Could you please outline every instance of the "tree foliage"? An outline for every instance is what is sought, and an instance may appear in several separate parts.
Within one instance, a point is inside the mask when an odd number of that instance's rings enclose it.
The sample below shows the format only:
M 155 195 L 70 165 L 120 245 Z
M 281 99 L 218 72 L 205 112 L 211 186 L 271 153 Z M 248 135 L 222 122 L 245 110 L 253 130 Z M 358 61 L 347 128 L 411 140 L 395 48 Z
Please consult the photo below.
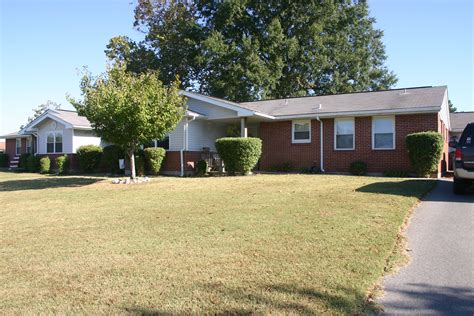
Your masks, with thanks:
M 21 130 L 22 129 L 49 109 L 54 109 L 56 110 L 61 108 L 61 104 L 55 102 L 50 100 L 49 100 L 44 103 L 39 105 L 35 108 L 33 110 L 33 115 L 28 117 L 28 120 L 26 125 L 19 126 Z
M 451 100 L 448 100 L 449 109 L 450 113 L 458 112 L 457 111 L 457 107 L 455 107 L 453 103 L 452 104 Z
M 108 53 L 110 59 L 123 61 L 131 71 L 139 72 L 144 69 L 159 69 L 160 78 L 165 84 L 174 80 L 174 76 L 178 75 L 182 81 L 182 87 L 237 101 L 247 101 L 261 99 L 385 89 L 394 85 L 398 79 L 385 67 L 386 55 L 382 40 L 383 32 L 374 27 L 375 19 L 370 16 L 367 1 L 325 1 L 257 0 L 235 1 L 200 0 L 191 1 L 179 0 L 166 1 L 154 0 L 139 0 L 135 9 L 135 27 L 146 34 L 144 42 L 138 44 L 124 38 L 111 40 Z
M 123 66 L 108 67 L 107 73 L 94 77 L 89 72 L 84 75 L 81 82 L 81 88 L 83 99 L 79 101 L 69 98 L 69 100 L 77 110 L 79 114 L 88 118 L 97 134 L 106 140 L 120 146 L 125 149 L 130 158 L 130 164 L 133 179 L 135 176 L 135 168 L 134 153 L 138 146 L 147 142 L 152 139 L 162 139 L 168 133 L 173 130 L 184 114 L 186 99 L 179 94 L 179 81 L 172 82 L 167 88 L 159 79 L 156 72 L 149 71 L 138 74 L 126 71 Z

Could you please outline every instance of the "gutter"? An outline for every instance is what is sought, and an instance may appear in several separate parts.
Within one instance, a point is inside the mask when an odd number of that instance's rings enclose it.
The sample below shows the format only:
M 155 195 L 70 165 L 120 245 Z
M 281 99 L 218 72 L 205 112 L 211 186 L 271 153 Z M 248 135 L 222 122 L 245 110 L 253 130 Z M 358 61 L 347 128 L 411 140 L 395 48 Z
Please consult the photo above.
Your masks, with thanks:
M 321 121 L 319 116 L 317 116 L 316 119 L 319 122 L 320 126 L 320 168 L 321 172 L 325 172 L 324 167 L 324 161 L 323 163 L 324 155 L 323 136 L 323 122 Z

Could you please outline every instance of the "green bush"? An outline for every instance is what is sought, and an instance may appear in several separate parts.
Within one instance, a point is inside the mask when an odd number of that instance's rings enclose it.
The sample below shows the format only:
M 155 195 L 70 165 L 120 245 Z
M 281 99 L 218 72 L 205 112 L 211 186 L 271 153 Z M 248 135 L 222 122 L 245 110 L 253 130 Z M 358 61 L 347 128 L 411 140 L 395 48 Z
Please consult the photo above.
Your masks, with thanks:
M 408 171 L 400 170 L 388 170 L 383 172 L 383 176 L 388 177 L 398 177 L 400 178 L 404 177 L 408 177 L 409 173 Z
M 196 173 L 198 176 L 202 176 L 206 174 L 207 174 L 208 168 L 208 164 L 206 160 L 202 159 L 198 161 L 196 167 Z
M 56 159 L 57 174 L 62 174 L 66 173 L 68 168 L 68 164 L 69 160 L 67 155 L 62 155 L 64 156 L 58 156 Z
M 0 168 L 7 168 L 9 165 L 9 155 L 5 153 L 0 153 Z
M 260 157 L 262 144 L 261 140 L 257 138 L 225 137 L 216 140 L 216 148 L 220 156 L 224 162 L 225 168 L 229 175 L 233 175 L 237 172 L 245 175 L 249 173 L 256 165 Z
M 96 172 L 98 168 L 101 161 L 102 153 L 103 151 L 101 147 L 96 145 L 85 145 L 79 147 L 76 152 L 78 161 L 79 167 L 83 172 L 91 173 Z
M 27 160 L 27 170 L 30 172 L 39 172 L 40 168 L 40 158 L 42 157 L 31 155 L 30 155 Z
M 40 158 L 39 163 L 39 172 L 43 174 L 48 173 L 50 172 L 50 168 L 51 162 L 49 157 L 47 156 Z
M 122 173 L 122 171 L 119 166 L 119 159 L 124 159 L 125 157 L 125 153 L 123 149 L 119 146 L 117 145 L 110 145 L 103 148 L 102 163 L 102 165 L 106 171 L 111 173 L 114 174 L 118 174 Z
M 24 153 L 20 155 L 18 167 L 21 168 L 27 169 L 27 165 L 28 157 L 32 155 L 29 153 Z
M 146 148 L 144 151 L 145 160 L 146 164 L 146 170 L 151 173 L 155 175 L 159 173 L 161 166 L 166 154 L 166 150 L 163 148 L 153 148 L 149 147 L 151 148 Z
M 367 171 L 367 165 L 365 162 L 361 161 L 355 161 L 350 164 L 350 166 L 349 170 L 351 174 L 361 176 L 361 175 L 365 175 Z
M 145 167 L 144 158 L 140 155 L 136 155 L 135 158 L 135 163 L 136 175 L 139 176 L 144 176 L 145 174 Z
M 407 135 L 406 142 L 411 163 L 418 176 L 427 177 L 431 175 L 431 173 L 436 172 L 440 161 L 444 145 L 443 137 L 440 133 L 431 131 L 427 132 L 420 132 Z
M 280 172 L 289 172 L 293 170 L 293 168 L 290 162 L 283 162 L 283 163 L 272 166 L 271 171 Z

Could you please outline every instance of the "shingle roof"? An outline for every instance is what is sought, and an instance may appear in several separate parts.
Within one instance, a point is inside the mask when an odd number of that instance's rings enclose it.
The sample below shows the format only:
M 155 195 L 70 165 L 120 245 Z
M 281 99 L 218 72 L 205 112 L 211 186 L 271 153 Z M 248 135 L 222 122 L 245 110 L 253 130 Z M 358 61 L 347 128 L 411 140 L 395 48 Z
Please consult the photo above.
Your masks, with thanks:
M 426 108 L 435 108 L 440 109 L 447 89 L 446 85 L 436 87 L 425 87 L 366 92 L 318 96 L 300 97 L 240 103 L 240 105 L 255 111 L 259 111 L 263 113 L 277 117 L 282 116 L 320 114 L 336 113 L 341 114 L 345 112 L 355 112 L 393 110 L 398 110 L 402 111 Z
M 91 125 L 87 118 L 83 116 L 79 116 L 77 112 L 76 111 L 64 110 L 50 110 L 52 115 L 53 115 L 66 122 L 76 127 L 91 127 Z
M 450 113 L 450 118 L 451 130 L 454 132 L 462 132 L 468 123 L 474 122 L 474 112 L 458 112 L 456 113 Z

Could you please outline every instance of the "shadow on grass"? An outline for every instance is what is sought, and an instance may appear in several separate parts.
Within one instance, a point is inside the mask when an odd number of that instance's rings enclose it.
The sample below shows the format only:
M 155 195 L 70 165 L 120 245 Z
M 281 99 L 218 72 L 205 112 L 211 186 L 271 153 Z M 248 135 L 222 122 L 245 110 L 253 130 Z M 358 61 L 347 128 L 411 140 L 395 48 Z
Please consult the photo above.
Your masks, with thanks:
M 0 182 L 0 192 L 11 191 L 34 190 L 38 190 L 51 188 L 70 187 L 79 187 L 89 185 L 97 182 L 102 180 L 102 178 L 87 177 L 46 177 L 44 178 L 29 179 L 15 180 L 11 180 Z
M 204 307 L 201 312 L 204 314 L 223 315 L 246 315 L 259 314 L 271 311 L 277 314 L 305 314 L 314 315 L 322 311 L 336 313 L 351 314 L 363 312 L 375 311 L 369 307 L 365 306 L 364 301 L 365 296 L 363 294 L 351 289 L 340 289 L 336 291 L 338 293 L 320 292 L 310 288 L 305 288 L 290 284 L 272 284 L 255 288 L 229 287 L 221 283 L 208 283 L 202 285 L 203 289 L 221 302 L 225 302 L 224 306 L 221 307 L 212 302 L 202 302 L 210 304 L 209 311 Z M 169 313 L 164 312 L 150 308 L 133 307 L 129 307 L 124 310 L 135 315 L 169 315 Z M 172 311 L 179 314 L 186 311 Z
M 474 202 L 474 186 L 472 186 L 466 190 L 465 194 L 461 195 L 455 195 L 453 192 L 453 185 L 452 181 L 446 180 L 425 180 L 421 179 L 417 180 L 405 180 L 397 182 L 379 182 L 366 185 L 356 189 L 357 192 L 372 193 L 406 196 L 407 197 L 423 197 L 424 201 L 454 202 L 469 203 Z M 434 188 L 428 195 L 424 196 L 424 194 Z
M 428 190 L 432 189 L 436 184 L 438 180 L 420 179 L 406 180 L 395 182 L 388 182 L 386 181 L 373 183 L 360 187 L 356 189 L 357 192 L 372 193 L 395 195 L 410 197 L 419 197 L 423 195 Z
M 474 291 L 472 288 L 460 287 L 435 286 L 431 284 L 419 283 L 411 283 L 402 289 L 395 289 L 386 292 L 387 299 L 382 301 L 385 310 L 389 313 L 394 312 L 394 314 L 398 313 L 407 314 L 419 313 L 423 310 L 426 314 L 427 311 L 432 314 L 459 315 L 474 315 Z M 395 296 L 399 299 L 389 300 L 390 296 Z

